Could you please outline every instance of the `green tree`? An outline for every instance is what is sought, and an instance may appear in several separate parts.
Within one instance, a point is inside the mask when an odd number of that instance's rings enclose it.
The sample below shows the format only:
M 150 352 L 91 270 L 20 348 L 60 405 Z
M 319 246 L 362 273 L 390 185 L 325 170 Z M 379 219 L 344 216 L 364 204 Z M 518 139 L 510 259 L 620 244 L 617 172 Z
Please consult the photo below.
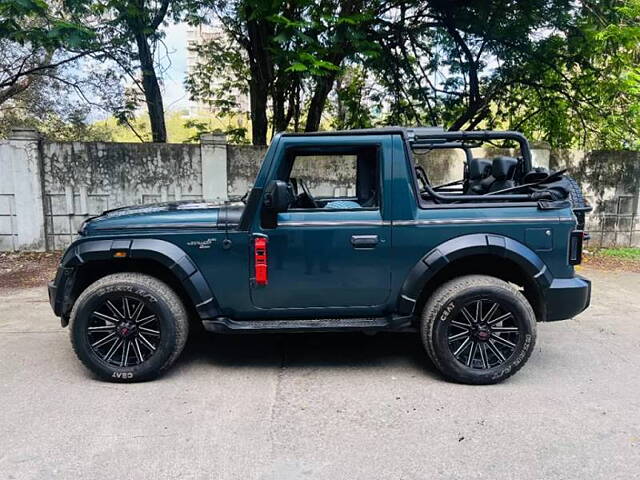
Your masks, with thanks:
M 263 2 L 258 0 L 212 1 L 210 8 L 212 23 L 219 22 L 225 35 L 196 48 L 200 56 L 206 59 L 196 70 L 187 83 L 190 93 L 196 98 L 208 99 L 218 108 L 233 107 L 233 93 L 244 91 L 249 93 L 253 144 L 266 144 L 270 122 L 272 132 L 287 129 L 313 131 L 319 128 L 328 97 L 346 61 L 361 51 L 369 52 L 377 47 L 366 38 L 367 24 L 375 18 L 376 6 L 360 1 L 336 0 L 277 2 Z M 211 83 L 213 75 L 221 81 Z
M 64 8 L 52 8 L 48 3 L 41 0 L 0 0 L 0 106 L 28 89 L 41 78 L 54 74 L 57 69 L 90 54 L 95 48 L 93 32 L 87 27 L 72 21 Z
M 165 36 L 160 27 L 171 19 L 176 21 L 183 20 L 187 9 L 198 6 L 193 2 L 162 0 L 107 0 L 103 1 L 77 2 L 75 11 L 79 18 L 95 17 L 99 19 L 95 26 L 96 34 L 104 49 L 104 54 L 118 64 L 141 93 L 146 105 L 151 127 L 152 141 L 163 143 L 167 141 L 164 104 L 156 67 L 156 50 Z M 126 122 L 137 102 L 134 95 L 131 101 L 123 106 L 117 113 L 121 121 Z
M 623 137 L 638 136 L 628 119 L 635 118 L 638 80 L 631 67 L 637 64 L 637 0 L 600 0 L 585 2 L 554 0 L 475 2 L 437 1 L 401 3 L 374 32 L 386 54 L 367 61 L 367 66 L 376 76 L 384 91 L 378 100 L 387 113 L 384 123 L 444 124 L 451 129 L 498 128 L 521 129 L 534 138 L 550 141 L 554 146 L 589 145 L 624 145 Z

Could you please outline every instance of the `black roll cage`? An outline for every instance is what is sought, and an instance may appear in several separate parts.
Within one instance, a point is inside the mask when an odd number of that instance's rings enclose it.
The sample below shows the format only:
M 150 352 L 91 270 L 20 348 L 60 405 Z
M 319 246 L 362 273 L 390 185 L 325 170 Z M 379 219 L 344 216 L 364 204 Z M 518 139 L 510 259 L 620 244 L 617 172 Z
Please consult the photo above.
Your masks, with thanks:
M 415 172 L 416 163 L 413 154 L 423 150 L 462 148 L 465 152 L 467 164 L 472 157 L 470 149 L 479 146 L 484 142 L 494 140 L 515 140 L 519 145 L 523 168 L 522 174 L 524 175 L 532 169 L 532 156 L 528 141 L 521 133 L 512 131 L 445 131 L 439 127 L 424 127 L 403 130 L 403 136 L 407 153 L 414 171 L 414 178 L 417 187 L 417 178 Z M 459 202 L 518 201 L 536 201 L 530 194 L 463 195 L 451 195 L 437 192 L 431 185 L 425 184 L 425 190 L 435 201 L 445 203 Z M 467 142 L 475 142 L 471 145 Z

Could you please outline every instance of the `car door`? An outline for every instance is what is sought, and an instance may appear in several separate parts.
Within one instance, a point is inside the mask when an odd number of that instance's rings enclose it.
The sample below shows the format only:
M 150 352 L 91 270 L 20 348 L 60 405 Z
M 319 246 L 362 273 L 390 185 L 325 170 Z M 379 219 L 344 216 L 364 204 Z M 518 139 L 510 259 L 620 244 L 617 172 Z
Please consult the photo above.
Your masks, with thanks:
M 299 151 L 293 160 L 294 164 L 284 179 L 289 181 L 294 174 L 305 183 L 318 203 L 318 208 L 293 208 L 278 214 L 276 227 L 261 232 L 267 236 L 268 281 L 266 285 L 252 285 L 251 294 L 254 306 L 261 309 L 290 310 L 304 309 L 309 315 L 327 315 L 327 309 L 336 308 L 343 314 L 348 311 L 373 312 L 386 304 L 390 291 L 390 270 L 391 234 L 390 222 L 384 220 L 381 202 L 381 165 L 383 156 L 381 145 L 361 143 L 345 150 L 333 149 L 331 153 L 318 153 L 318 145 L 311 146 L 313 155 Z M 308 163 L 301 170 L 294 163 L 304 157 Z

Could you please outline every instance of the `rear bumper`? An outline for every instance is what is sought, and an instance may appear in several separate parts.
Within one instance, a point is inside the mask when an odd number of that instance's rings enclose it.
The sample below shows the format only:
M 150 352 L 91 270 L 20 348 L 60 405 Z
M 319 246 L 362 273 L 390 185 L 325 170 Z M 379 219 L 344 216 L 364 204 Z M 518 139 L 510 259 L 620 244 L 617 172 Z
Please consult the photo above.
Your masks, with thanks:
M 573 278 L 565 279 L 554 279 L 545 293 L 546 309 L 547 310 L 546 321 L 552 321 L 569 319 L 577 315 L 586 309 L 590 305 L 591 291 L 591 281 L 585 278 L 577 275 Z

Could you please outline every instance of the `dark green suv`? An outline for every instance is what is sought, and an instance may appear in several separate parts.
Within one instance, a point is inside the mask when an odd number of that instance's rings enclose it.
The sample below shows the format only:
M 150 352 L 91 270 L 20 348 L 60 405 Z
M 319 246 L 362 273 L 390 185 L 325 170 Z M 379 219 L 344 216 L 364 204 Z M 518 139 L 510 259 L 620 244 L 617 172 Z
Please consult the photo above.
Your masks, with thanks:
M 537 322 L 567 319 L 582 312 L 589 304 L 591 282 L 574 274 L 574 265 L 580 262 L 585 212 L 589 210 L 576 183 L 563 173 L 534 168 L 527 139 L 515 132 L 447 132 L 439 128 L 382 129 L 304 134 L 275 135 L 253 186 L 242 203 L 217 205 L 206 202 L 180 202 L 115 209 L 84 222 L 79 237 L 66 251 L 48 293 L 55 313 L 70 330 L 72 343 L 81 361 L 99 376 L 113 381 L 138 381 L 154 377 L 171 365 L 185 345 L 191 319 L 213 332 L 403 331 L 420 333 L 429 357 L 447 378 L 476 385 L 499 382 L 521 368 L 533 351 Z M 458 149 L 465 160 L 460 180 L 437 186 L 429 179 L 430 163 L 416 165 L 415 158 L 442 149 Z M 473 157 L 484 142 L 514 143 L 513 156 Z M 322 166 L 344 185 L 322 184 L 315 175 Z

